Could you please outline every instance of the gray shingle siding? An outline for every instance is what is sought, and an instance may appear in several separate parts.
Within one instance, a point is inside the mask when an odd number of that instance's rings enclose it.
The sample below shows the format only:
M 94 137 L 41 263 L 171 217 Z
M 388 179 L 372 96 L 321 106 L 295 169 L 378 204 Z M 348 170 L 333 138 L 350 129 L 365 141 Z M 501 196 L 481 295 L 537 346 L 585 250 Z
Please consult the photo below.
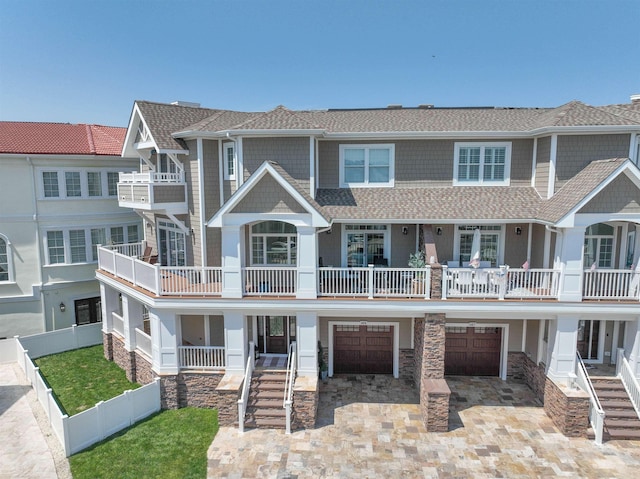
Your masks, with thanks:
M 579 211 L 579 213 L 640 213 L 640 193 L 636 185 L 625 175 L 620 175 L 609 184 Z
M 546 198 L 548 194 L 548 186 L 550 162 L 551 137 L 538 138 L 536 165 L 535 188 L 542 198 Z
M 556 171 L 555 192 L 559 189 L 563 184 L 587 166 L 591 161 L 617 157 L 622 158 L 628 156 L 629 150 L 630 138 L 628 134 L 610 135 L 562 135 L 558 136 Z
M 305 213 L 306 211 L 291 195 L 282 188 L 272 176 L 266 174 L 251 190 L 233 209 L 233 213 Z
M 309 156 L 310 146 L 310 142 L 308 137 L 286 137 L 282 138 L 243 138 L 243 153 L 244 175 L 245 181 L 265 161 L 275 161 L 284 169 L 304 188 L 308 190 L 309 186 L 310 160 Z

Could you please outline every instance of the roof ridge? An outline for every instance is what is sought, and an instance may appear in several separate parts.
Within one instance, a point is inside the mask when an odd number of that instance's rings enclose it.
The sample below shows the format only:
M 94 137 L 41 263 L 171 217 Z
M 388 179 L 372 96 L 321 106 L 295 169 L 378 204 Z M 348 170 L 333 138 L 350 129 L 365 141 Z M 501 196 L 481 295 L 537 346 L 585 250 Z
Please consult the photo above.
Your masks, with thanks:
M 89 151 L 93 154 L 97 153 L 96 152 L 95 141 L 94 143 L 93 133 L 92 129 L 90 125 L 85 125 L 85 131 L 86 131 L 89 148 Z

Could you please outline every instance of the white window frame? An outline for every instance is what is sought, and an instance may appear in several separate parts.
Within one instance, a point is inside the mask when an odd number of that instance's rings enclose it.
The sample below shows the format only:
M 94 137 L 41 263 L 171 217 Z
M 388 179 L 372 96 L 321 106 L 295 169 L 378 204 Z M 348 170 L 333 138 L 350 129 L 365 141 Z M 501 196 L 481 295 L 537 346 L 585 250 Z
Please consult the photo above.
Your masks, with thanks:
M 224 142 L 223 145 L 223 160 L 224 180 L 236 180 L 237 160 L 235 144 L 232 142 Z M 232 153 L 232 165 L 233 171 L 229 171 L 229 161 L 228 159 L 229 151 L 233 152 Z
M 8 273 L 8 278 L 5 280 L 0 279 L 0 283 L 4 283 L 5 284 L 14 282 L 13 265 L 13 261 L 12 254 L 13 250 L 12 245 L 7 236 L 1 233 L 0 234 L 0 241 L 4 242 L 6 250 L 7 261 L 6 265 L 7 271 L 4 272 Z
M 37 170 L 38 180 L 38 200 L 51 201 L 67 199 L 80 200 L 100 200 L 114 198 L 117 194 L 117 189 L 114 196 L 109 194 L 109 183 L 108 179 L 110 174 L 119 174 L 119 172 L 112 169 L 94 168 L 59 168 L 55 169 L 49 168 L 40 168 Z M 68 196 L 67 192 L 66 173 L 79 173 L 80 177 L 80 196 Z M 45 196 L 44 181 L 44 173 L 56 173 L 58 196 Z M 88 184 L 88 173 L 98 173 L 100 176 L 100 183 L 101 195 L 90 195 Z
M 606 235 L 600 234 L 592 235 L 585 233 L 583 244 L 583 263 L 585 254 L 584 248 L 588 240 L 591 239 L 595 240 L 595 263 L 597 269 L 615 269 L 615 260 L 617 253 L 616 247 L 618 240 L 618 228 L 615 226 L 604 222 L 603 224 L 610 227 L 614 230 L 612 235 Z M 611 240 L 611 260 L 609 266 L 600 266 L 602 239 L 607 239 Z M 587 269 L 591 268 L 593 263 L 589 264 L 583 264 L 583 268 Z
M 383 233 L 383 247 L 384 257 L 390 265 L 391 261 L 391 225 L 387 224 L 356 224 L 351 223 L 343 225 L 341 229 L 341 255 L 342 267 L 346 268 L 348 264 L 348 235 L 351 233 L 355 233 L 360 232 L 365 234 L 368 232 Z M 370 226 L 375 226 L 384 227 L 384 229 L 366 229 Z M 369 265 L 362 265 L 361 267 L 366 267 Z
M 339 183 L 341 188 L 362 188 L 393 187 L 395 182 L 395 144 L 339 144 Z M 372 149 L 389 149 L 389 177 L 387 182 L 369 182 L 369 151 Z M 364 166 L 364 182 L 354 182 L 350 183 L 345 180 L 345 162 L 344 155 L 345 151 L 352 149 L 363 149 L 365 153 Z
M 253 226 L 260 223 L 257 223 L 250 226 L 249 240 L 250 262 L 251 266 L 278 267 L 296 267 L 298 260 L 298 235 L 297 231 L 292 233 L 287 232 L 285 233 L 253 233 Z M 286 249 L 287 255 L 287 263 L 271 263 L 267 262 L 268 255 L 267 244 L 267 238 L 286 237 L 287 241 Z M 258 263 L 254 257 L 253 240 L 258 237 L 262 239 L 262 255 L 265 262 Z M 295 249 L 295 261 L 292 261 L 292 253 Z
M 102 226 L 96 225 L 59 227 L 57 228 L 53 227 L 44 231 L 42 238 L 45 255 L 46 266 L 78 265 L 96 263 L 97 261 L 97 254 L 94 255 L 93 249 L 96 244 L 92 243 L 92 237 L 91 232 L 94 230 L 100 230 L 104 232 L 106 244 L 110 243 L 111 231 L 114 228 L 123 228 L 124 244 L 129 243 L 128 238 L 129 227 L 136 225 L 138 230 L 138 239 L 142 231 L 142 227 L 140 223 L 136 222 L 135 223 L 115 224 Z M 51 263 L 48 244 L 48 232 L 62 232 L 64 253 L 64 261 L 59 263 Z M 84 233 L 85 262 L 73 262 L 72 257 L 71 248 L 70 231 L 76 231 L 81 229 Z
M 512 151 L 512 142 L 455 142 L 454 147 L 454 159 L 453 182 L 453 186 L 471 186 L 476 185 L 499 186 L 510 186 L 510 171 Z M 480 148 L 479 176 L 478 180 L 458 180 L 460 153 L 461 148 Z M 484 156 L 486 148 L 505 148 L 504 178 L 500 180 L 484 179 Z
M 504 263 L 505 241 L 505 225 L 497 224 L 479 225 L 457 224 L 455 226 L 453 260 L 458 262 L 460 257 L 461 234 L 473 234 L 473 230 L 461 230 L 460 227 L 481 228 L 481 234 L 498 234 L 498 247 L 496 259 L 496 267 Z M 498 228 L 500 229 L 486 230 L 482 230 L 482 227 L 489 227 Z M 469 266 L 468 264 L 459 263 L 461 268 Z
M 187 262 L 187 238 L 185 233 L 178 225 L 167 219 L 162 219 L 157 221 L 156 229 L 157 233 L 157 244 L 160 262 L 164 266 L 186 266 Z M 176 243 L 182 242 L 183 250 L 181 253 L 179 249 L 168 251 L 161 238 L 161 230 L 165 236 L 165 239 L 169 246 Z M 184 264 L 179 264 L 181 259 Z M 164 264 L 168 262 L 173 264 Z M 182 252 L 182 258 L 180 255 Z

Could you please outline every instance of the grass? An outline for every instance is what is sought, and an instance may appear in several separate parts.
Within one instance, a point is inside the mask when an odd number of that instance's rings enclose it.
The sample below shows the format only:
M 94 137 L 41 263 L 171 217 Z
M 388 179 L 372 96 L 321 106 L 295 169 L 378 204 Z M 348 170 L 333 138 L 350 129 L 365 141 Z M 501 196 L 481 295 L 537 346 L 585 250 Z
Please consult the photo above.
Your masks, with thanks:
M 38 358 L 35 362 L 44 378 L 52 389 L 57 400 L 63 411 L 69 415 L 73 415 L 92 407 L 98 402 L 110 399 L 119 395 L 126 390 L 141 387 L 136 383 L 131 383 L 126 377 L 126 373 L 114 363 L 104 359 L 103 345 L 98 345 Z
M 207 470 L 207 450 L 218 430 L 217 411 L 208 409 L 185 408 L 176 410 L 165 410 L 70 458 L 70 466 L 74 479 L 127 478 L 205 478 Z

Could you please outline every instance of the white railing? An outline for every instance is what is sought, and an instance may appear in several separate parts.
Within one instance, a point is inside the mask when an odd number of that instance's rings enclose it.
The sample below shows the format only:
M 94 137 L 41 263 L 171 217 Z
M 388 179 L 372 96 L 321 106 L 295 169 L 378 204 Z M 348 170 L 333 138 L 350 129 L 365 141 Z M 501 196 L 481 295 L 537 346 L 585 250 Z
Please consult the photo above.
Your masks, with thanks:
M 111 312 L 112 318 L 112 326 L 113 330 L 123 337 L 125 336 L 124 324 L 124 320 L 122 316 L 121 316 L 115 312 Z
M 633 270 L 613 270 L 595 269 L 595 270 L 584 270 L 583 298 L 587 299 L 640 300 L 640 273 Z
M 91 345 L 100 344 L 102 337 L 100 333 L 100 341 L 96 342 L 95 331 L 100 332 L 99 324 L 92 324 L 28 336 L 22 338 L 18 337 L 7 340 L 13 343 L 11 349 L 15 350 L 15 359 L 35 391 L 38 401 L 42 405 L 55 436 L 59 441 L 68 457 L 108 437 L 159 410 L 161 405 L 159 379 L 138 389 L 126 391 L 121 395 L 106 401 L 101 401 L 92 408 L 72 416 L 63 413 L 53 395 L 53 391 L 46 384 L 39 371 L 33 362 L 33 358 Z
M 197 346 L 179 346 L 180 367 L 187 369 L 214 370 L 220 370 L 225 368 L 225 347 Z
M 442 298 L 456 298 L 511 299 L 548 299 L 557 298 L 558 288 L 559 271 L 551 269 L 510 269 L 507 265 L 499 268 L 450 268 L 443 266 Z
M 135 328 L 135 340 L 136 348 L 144 353 L 151 358 L 152 355 L 152 344 L 151 337 L 142 330 Z
M 638 416 L 640 419 L 640 384 L 634 374 L 632 368 L 624 354 L 624 349 L 619 348 L 617 353 L 616 374 L 621 380 L 626 390 Z
M 601 405 L 581 357 L 577 351 L 576 370 L 575 372 L 577 385 L 584 391 L 588 393 L 590 400 L 589 420 L 595 435 L 595 444 L 602 445 L 605 413 Z
M 119 172 L 119 183 L 178 183 L 183 182 L 184 176 L 182 172 L 174 173 L 169 173 L 147 172 L 143 173 L 135 172 Z
M 296 342 L 293 342 L 289 345 L 287 370 L 285 384 L 283 403 L 283 407 L 286 411 L 286 434 L 291 434 L 291 422 L 293 398 L 293 386 L 295 382 L 296 374 Z
M 254 344 L 252 340 L 249 344 L 249 354 L 247 360 L 247 364 L 244 377 L 241 397 L 238 401 L 238 424 L 240 432 L 244 432 L 244 424 L 246 409 L 248 402 L 252 376 L 255 364 Z
M 318 296 L 379 298 L 388 297 L 421 298 L 430 299 L 430 267 L 422 268 L 398 268 L 376 267 L 371 265 L 367 267 L 342 268 L 322 267 L 318 269 Z
M 160 278 L 160 295 L 178 295 L 182 296 L 195 295 L 205 295 L 220 296 L 222 293 L 222 268 L 218 267 L 173 267 L 159 266 Z
M 297 269 L 294 267 L 245 267 L 243 270 L 243 282 L 246 296 L 266 296 L 295 295 L 297 290 L 296 283 Z

